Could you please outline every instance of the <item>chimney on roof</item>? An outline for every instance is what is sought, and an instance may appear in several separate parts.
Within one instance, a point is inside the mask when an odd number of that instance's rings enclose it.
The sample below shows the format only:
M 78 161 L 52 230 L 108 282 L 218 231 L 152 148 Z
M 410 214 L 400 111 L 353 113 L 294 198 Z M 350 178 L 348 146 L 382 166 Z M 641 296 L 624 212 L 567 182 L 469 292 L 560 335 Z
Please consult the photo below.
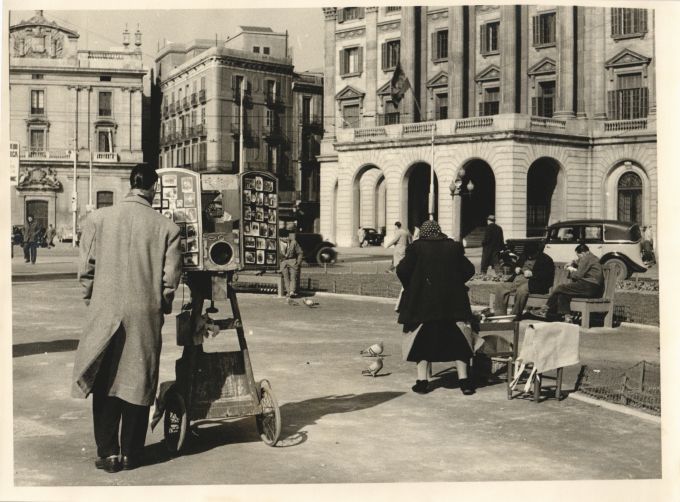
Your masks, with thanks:
M 138 23 L 137 29 L 135 33 L 135 45 L 137 49 L 137 51 L 141 51 L 142 39 L 142 33 L 139 28 L 139 24 Z
M 37 10 L 35 11 L 37 16 L 39 17 L 43 17 L 43 12 L 45 11 L 41 10 Z
M 127 27 L 127 23 L 125 26 L 125 29 L 123 33 L 123 45 L 126 50 L 128 49 L 130 42 L 130 34 Z

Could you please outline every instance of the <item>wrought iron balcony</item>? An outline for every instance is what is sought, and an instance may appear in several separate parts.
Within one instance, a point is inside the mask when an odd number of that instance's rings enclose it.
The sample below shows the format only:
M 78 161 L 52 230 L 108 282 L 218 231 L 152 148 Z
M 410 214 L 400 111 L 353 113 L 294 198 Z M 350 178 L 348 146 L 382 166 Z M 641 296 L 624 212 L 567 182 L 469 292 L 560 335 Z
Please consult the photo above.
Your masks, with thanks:
M 266 105 L 271 108 L 281 107 L 284 103 L 281 93 L 275 92 L 267 92 L 266 95 Z
M 201 89 L 198 93 L 198 98 L 201 104 L 206 102 L 206 93 L 205 89 Z
M 196 94 L 195 92 L 191 94 L 191 105 L 194 106 L 198 104 L 198 99 L 197 92 Z

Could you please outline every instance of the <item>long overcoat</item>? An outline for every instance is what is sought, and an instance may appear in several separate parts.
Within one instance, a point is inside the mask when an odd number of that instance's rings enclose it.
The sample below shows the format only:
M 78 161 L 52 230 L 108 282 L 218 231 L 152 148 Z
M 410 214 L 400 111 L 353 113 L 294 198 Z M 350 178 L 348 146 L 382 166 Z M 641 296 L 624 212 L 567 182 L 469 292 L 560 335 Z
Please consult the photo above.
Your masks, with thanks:
M 94 211 L 85 221 L 80 244 L 80 258 L 79 277 L 85 302 L 88 306 L 84 330 L 77 350 L 73 378 L 73 396 L 86 397 L 91 391 L 104 351 L 112 340 L 117 363 L 108 393 L 132 404 L 147 406 L 152 405 L 157 387 L 163 316 L 171 312 L 173 298 L 181 276 L 180 236 L 178 226 L 153 209 L 147 200 L 136 194 L 130 194 L 119 204 Z
M 503 232 L 502 228 L 498 225 L 494 223 L 489 223 L 486 228 L 482 243 L 482 269 L 484 269 L 484 265 L 489 265 L 494 266 L 497 262 L 498 254 L 503 248 L 505 244 Z
M 404 288 L 399 308 L 398 323 L 411 325 L 433 320 L 444 320 L 467 321 L 471 319 L 472 313 L 465 283 L 474 275 L 474 265 L 464 256 L 464 248 L 460 243 L 448 238 L 433 240 L 420 238 L 407 247 L 405 257 L 397 267 L 396 272 Z

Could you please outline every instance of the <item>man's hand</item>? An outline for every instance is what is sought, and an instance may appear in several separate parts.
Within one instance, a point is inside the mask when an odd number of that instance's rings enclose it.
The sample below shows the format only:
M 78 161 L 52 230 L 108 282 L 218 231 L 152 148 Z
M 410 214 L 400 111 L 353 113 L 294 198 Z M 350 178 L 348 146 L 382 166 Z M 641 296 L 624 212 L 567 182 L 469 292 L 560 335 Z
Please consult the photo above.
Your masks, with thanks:
M 523 274 L 525 278 L 529 278 L 533 276 L 533 274 L 531 270 L 525 270 L 523 273 Z
M 516 267 L 515 269 L 515 273 L 518 274 L 522 273 L 522 271 L 521 267 Z

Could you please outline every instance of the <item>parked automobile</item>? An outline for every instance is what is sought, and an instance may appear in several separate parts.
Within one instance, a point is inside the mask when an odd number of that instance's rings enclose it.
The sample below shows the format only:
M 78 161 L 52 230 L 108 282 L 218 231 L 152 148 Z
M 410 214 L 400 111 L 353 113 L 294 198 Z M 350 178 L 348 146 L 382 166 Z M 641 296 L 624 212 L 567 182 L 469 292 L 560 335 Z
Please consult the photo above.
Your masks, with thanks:
M 305 259 L 308 263 L 325 264 L 331 264 L 336 262 L 337 258 L 337 252 L 333 243 L 324 240 L 321 234 L 297 232 L 295 234 L 297 241 L 303 249 Z
M 23 245 L 23 225 L 14 225 L 12 228 L 12 235 L 11 237 L 13 246 L 14 245 L 19 245 L 19 246 Z
M 552 258 L 555 263 L 569 263 L 575 259 L 574 249 L 580 243 L 585 243 L 593 254 L 600 257 L 600 262 L 615 269 L 620 279 L 629 278 L 634 272 L 641 273 L 647 270 L 642 259 L 642 238 L 639 226 L 634 223 L 615 220 L 593 219 L 583 219 L 558 222 L 547 227 L 544 237 L 520 239 L 507 239 L 506 246 L 518 255 L 522 252 L 526 243 L 532 241 L 538 241 L 544 244 L 544 252 Z
M 373 228 L 368 227 L 364 227 L 363 229 L 365 233 L 364 239 L 367 245 L 372 246 L 382 246 L 384 239 L 384 235 Z

